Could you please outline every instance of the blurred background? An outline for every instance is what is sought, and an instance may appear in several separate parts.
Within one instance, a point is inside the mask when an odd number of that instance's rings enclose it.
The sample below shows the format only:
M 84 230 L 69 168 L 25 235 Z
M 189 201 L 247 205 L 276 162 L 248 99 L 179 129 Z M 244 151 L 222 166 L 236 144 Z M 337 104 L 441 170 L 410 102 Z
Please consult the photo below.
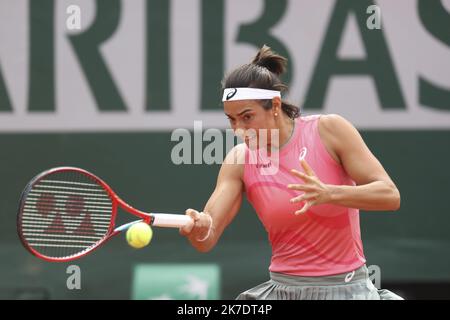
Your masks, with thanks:
M 409 299 L 450 299 L 450 208 L 447 199 L 450 187 L 450 0 L 319 0 L 57 0 L 0 0 L 0 299 L 233 299 L 241 292 L 267 280 L 271 251 L 264 229 L 247 201 L 212 252 L 205 254 L 196 252 L 176 230 L 155 229 L 152 244 L 138 251 L 128 246 L 123 235 L 115 238 L 94 253 L 74 262 L 52 264 L 39 260 L 24 249 L 17 236 L 16 217 L 20 195 L 27 182 L 36 174 L 48 168 L 63 165 L 77 166 L 89 170 L 105 180 L 126 202 L 141 210 L 182 213 L 189 207 L 202 209 L 215 185 L 220 164 L 173 164 L 170 153 L 178 142 L 171 139 L 173 129 L 186 128 L 192 132 L 195 121 L 202 121 L 203 128 L 227 129 L 228 123 L 221 109 L 220 82 L 224 72 L 251 60 L 260 46 L 266 44 L 289 59 L 289 71 L 284 78 L 291 88 L 287 100 L 301 106 L 303 114 L 337 113 L 352 121 L 399 188 L 403 200 L 399 212 L 360 212 L 361 228 L 367 265 L 378 266 L 376 277 L 381 285 Z M 204 147 L 211 142 L 195 140 Z

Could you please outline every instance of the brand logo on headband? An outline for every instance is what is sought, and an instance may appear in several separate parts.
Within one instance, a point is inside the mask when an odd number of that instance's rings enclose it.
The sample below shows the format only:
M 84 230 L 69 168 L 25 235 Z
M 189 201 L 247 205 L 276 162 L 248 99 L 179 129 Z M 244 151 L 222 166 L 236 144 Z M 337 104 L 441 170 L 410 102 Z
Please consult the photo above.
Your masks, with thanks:
M 233 91 L 229 92 L 226 97 L 226 100 L 229 100 L 235 96 L 237 92 L 237 88 L 234 88 Z

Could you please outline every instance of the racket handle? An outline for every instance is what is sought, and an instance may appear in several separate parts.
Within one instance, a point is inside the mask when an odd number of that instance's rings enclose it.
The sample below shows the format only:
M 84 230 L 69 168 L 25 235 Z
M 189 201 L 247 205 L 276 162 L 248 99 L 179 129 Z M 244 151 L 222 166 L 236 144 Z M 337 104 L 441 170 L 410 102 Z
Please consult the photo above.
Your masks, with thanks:
M 186 215 L 177 214 L 173 214 L 155 213 L 154 215 L 153 213 L 154 220 L 153 218 L 152 226 L 163 227 L 169 227 L 176 228 L 183 227 L 193 219 L 190 216 Z

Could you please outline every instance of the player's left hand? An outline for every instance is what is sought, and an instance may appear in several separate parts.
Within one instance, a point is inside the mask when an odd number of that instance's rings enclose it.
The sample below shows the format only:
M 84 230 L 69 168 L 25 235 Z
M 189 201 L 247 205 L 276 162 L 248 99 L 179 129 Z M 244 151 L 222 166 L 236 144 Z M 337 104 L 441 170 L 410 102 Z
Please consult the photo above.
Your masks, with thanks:
M 291 173 L 295 176 L 301 179 L 306 183 L 302 184 L 289 184 L 287 187 L 292 190 L 304 191 L 304 193 L 290 200 L 291 203 L 297 203 L 302 201 L 306 201 L 302 209 L 295 211 L 295 214 L 298 215 L 304 213 L 309 210 L 312 206 L 317 205 L 324 203 L 329 202 L 330 198 L 330 190 L 331 188 L 327 185 L 321 182 L 307 162 L 304 159 L 299 162 L 303 168 L 305 173 L 300 172 L 294 169 L 291 170 Z

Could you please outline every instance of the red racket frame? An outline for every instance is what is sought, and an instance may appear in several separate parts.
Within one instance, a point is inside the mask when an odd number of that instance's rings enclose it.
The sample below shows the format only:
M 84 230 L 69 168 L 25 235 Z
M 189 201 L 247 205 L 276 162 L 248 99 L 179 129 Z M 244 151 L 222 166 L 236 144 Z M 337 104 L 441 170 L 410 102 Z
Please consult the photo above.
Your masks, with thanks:
M 126 211 L 142 219 L 146 223 L 150 225 L 153 223 L 154 218 L 151 214 L 136 209 L 124 202 L 112 189 L 107 183 L 95 175 L 83 169 L 68 166 L 66 167 L 57 167 L 43 172 L 32 179 L 25 188 L 21 195 L 19 211 L 17 223 L 18 233 L 20 239 L 25 248 L 34 255 L 46 261 L 53 262 L 66 262 L 78 259 L 92 252 L 105 243 L 111 238 L 122 231 L 115 230 L 115 222 L 118 207 L 120 207 Z M 77 254 L 68 257 L 60 258 L 49 257 L 40 253 L 30 246 L 22 234 L 22 214 L 27 196 L 32 187 L 48 175 L 64 171 L 78 172 L 96 181 L 108 194 L 112 202 L 111 219 L 108 231 L 103 238 L 98 241 L 92 246 L 85 250 Z

